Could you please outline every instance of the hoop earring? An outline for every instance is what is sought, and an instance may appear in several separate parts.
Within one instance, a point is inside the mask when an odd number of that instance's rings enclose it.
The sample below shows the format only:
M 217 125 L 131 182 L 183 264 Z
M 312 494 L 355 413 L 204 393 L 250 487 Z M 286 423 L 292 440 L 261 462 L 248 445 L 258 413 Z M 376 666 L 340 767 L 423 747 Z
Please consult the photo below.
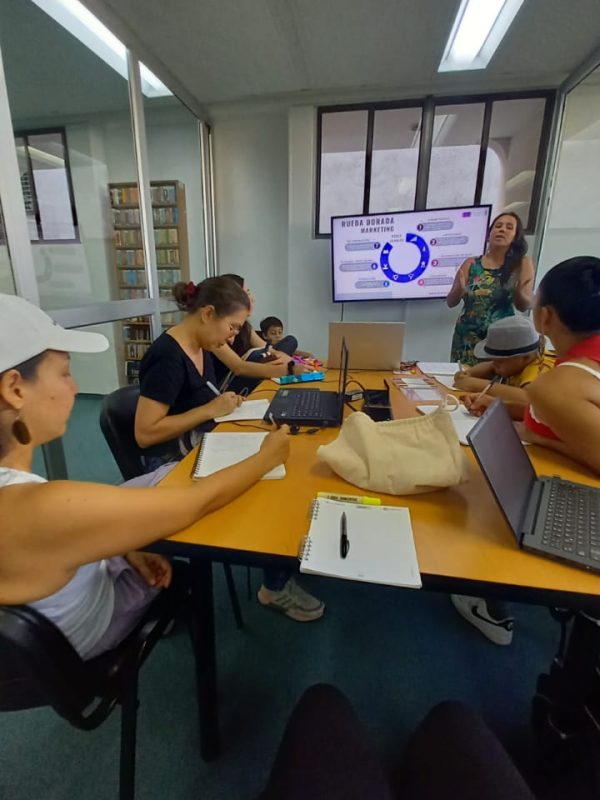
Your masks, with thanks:
M 23 445 L 27 445 L 31 443 L 31 435 L 29 430 L 25 423 L 21 420 L 18 414 L 17 417 L 13 423 L 12 430 L 13 435 L 19 444 Z

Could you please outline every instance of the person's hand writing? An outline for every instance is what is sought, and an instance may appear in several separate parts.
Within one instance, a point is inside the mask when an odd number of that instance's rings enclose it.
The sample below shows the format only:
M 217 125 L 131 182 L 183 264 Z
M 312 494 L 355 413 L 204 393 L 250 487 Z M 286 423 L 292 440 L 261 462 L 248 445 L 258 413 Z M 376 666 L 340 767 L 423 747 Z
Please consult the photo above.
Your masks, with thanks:
M 171 582 L 172 576 L 172 565 L 167 559 L 160 555 L 148 552 L 134 551 L 127 554 L 125 558 L 131 565 L 142 577 L 148 585 L 154 588 L 168 588 Z
M 267 456 L 270 464 L 274 467 L 286 462 L 289 455 L 289 426 L 283 425 L 279 428 L 275 428 L 266 436 L 261 445 L 260 451 Z
M 476 394 L 470 394 L 461 396 L 461 400 L 471 415 L 479 417 L 482 416 L 494 400 L 494 398 L 487 395 L 480 397 Z
M 225 392 L 213 400 L 206 404 L 206 409 L 210 411 L 211 419 L 213 419 L 228 415 L 243 402 L 243 398 L 233 392 Z

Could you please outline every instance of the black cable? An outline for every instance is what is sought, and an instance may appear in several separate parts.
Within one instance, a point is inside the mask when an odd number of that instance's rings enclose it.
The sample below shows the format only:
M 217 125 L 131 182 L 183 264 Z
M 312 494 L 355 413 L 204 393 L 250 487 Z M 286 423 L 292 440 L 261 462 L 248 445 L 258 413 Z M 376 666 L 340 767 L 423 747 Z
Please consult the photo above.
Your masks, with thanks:
M 341 308 L 341 313 L 340 322 L 343 322 L 344 318 L 344 315 L 345 305 L 342 301 Z
M 349 385 L 353 383 L 359 386 L 362 391 L 365 392 L 368 390 L 355 378 L 351 378 L 347 381 L 346 386 L 346 390 Z
M 272 429 L 269 427 L 262 427 L 262 426 L 250 423 L 249 424 L 241 422 L 232 422 L 228 423 L 242 428 L 251 428 L 259 430 L 265 432 L 267 432 Z M 265 422 L 264 425 L 266 426 L 269 424 Z

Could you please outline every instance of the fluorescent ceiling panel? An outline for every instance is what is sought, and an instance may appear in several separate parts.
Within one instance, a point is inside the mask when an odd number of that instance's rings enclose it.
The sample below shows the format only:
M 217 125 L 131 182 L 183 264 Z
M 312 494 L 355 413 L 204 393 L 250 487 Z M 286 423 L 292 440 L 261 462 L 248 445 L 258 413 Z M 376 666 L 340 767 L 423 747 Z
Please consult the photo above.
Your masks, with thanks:
M 525 0 L 462 0 L 444 51 L 438 72 L 482 69 L 486 67 L 520 8 Z
M 127 51 L 125 45 L 85 7 L 77 0 L 32 0 L 35 4 L 69 32 L 124 78 L 128 79 L 127 64 Z M 140 72 L 142 91 L 148 97 L 171 95 L 170 90 L 144 65 L 140 63 Z

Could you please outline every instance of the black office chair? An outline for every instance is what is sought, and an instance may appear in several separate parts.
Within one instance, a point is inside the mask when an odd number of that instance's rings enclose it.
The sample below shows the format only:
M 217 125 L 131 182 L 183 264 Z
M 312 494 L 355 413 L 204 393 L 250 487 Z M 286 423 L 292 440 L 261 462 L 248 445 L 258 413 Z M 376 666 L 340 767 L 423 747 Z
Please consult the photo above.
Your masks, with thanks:
M 121 705 L 121 733 L 119 794 L 120 800 L 133 800 L 135 789 L 135 762 L 139 669 L 187 597 L 187 584 L 181 578 L 174 581 L 171 588 L 160 593 L 138 625 L 118 647 L 98 657 L 84 661 L 59 629 L 41 614 L 27 605 L 0 606 L 0 711 L 16 711 L 48 705 L 74 726 L 83 730 L 91 730 L 101 725 L 117 705 Z
M 143 449 L 139 447 L 135 439 L 134 430 L 135 415 L 140 392 L 138 385 L 131 385 L 118 389 L 104 397 L 100 414 L 100 428 L 125 481 L 143 474 L 145 470 L 143 460 Z M 230 564 L 223 563 L 223 568 L 232 607 L 238 630 L 245 626 Z

